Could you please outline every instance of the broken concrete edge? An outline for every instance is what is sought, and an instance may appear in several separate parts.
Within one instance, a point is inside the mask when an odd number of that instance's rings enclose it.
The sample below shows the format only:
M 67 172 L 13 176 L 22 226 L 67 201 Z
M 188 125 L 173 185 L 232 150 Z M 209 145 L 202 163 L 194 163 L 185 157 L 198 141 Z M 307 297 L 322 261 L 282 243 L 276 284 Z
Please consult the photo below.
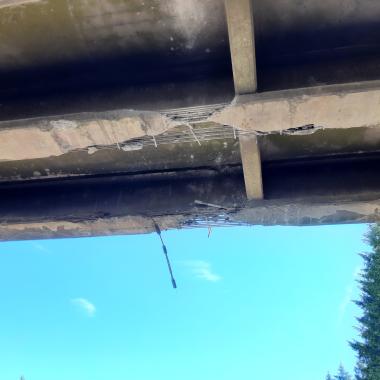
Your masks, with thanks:
M 251 202 L 246 207 L 239 210 L 225 213 L 225 226 L 252 226 L 256 225 L 269 226 L 277 225 L 288 226 L 311 226 L 335 224 L 364 223 L 380 222 L 380 198 L 370 201 L 344 201 L 331 203 L 321 202 L 303 202 L 297 203 L 286 201 L 269 202 L 265 201 Z M 0 241 L 25 240 L 84 237 L 120 235 L 151 233 L 155 231 L 154 222 L 158 224 L 162 231 L 197 226 L 190 223 L 194 220 L 204 218 L 204 223 L 198 227 L 208 228 L 208 221 L 213 226 L 213 218 L 220 219 L 220 211 L 213 214 L 181 215 L 167 215 L 154 217 L 130 216 L 100 218 L 92 220 L 78 221 L 53 220 L 19 223 L 0 223 Z M 224 226 L 219 221 L 218 226 Z
M 154 222 L 157 223 L 162 231 L 170 229 L 180 228 L 183 217 L 179 216 L 142 217 L 138 216 L 124 216 L 122 217 L 117 217 L 101 218 L 93 220 L 75 221 L 67 221 L 63 220 L 16 223 L 0 223 L 0 241 L 25 240 L 65 238 L 86 237 L 119 235 L 134 234 L 132 235 L 151 233 L 155 231 Z
M 240 96 L 228 106 L 215 110 L 203 120 L 196 119 L 196 123 L 201 122 L 232 126 L 238 130 L 260 134 L 282 133 L 287 134 L 306 134 L 313 133 L 320 128 L 343 129 L 359 127 L 380 127 L 380 81 L 367 82 L 310 88 Z M 0 122 L 0 161 L 13 161 L 58 156 L 72 151 L 85 150 L 90 154 L 99 146 L 116 146 L 134 139 L 146 136 L 157 136 L 173 128 L 191 123 L 177 118 L 175 110 L 171 110 L 170 117 L 167 112 L 124 110 L 84 113 Z
M 144 136 L 154 136 L 164 132 L 178 124 L 158 112 L 146 111 L 118 110 L 95 113 L 85 113 L 47 117 L 0 122 L 0 160 L 11 161 L 57 156 L 73 151 L 86 150 L 91 154 L 91 147 L 98 146 L 113 146 L 123 142 Z

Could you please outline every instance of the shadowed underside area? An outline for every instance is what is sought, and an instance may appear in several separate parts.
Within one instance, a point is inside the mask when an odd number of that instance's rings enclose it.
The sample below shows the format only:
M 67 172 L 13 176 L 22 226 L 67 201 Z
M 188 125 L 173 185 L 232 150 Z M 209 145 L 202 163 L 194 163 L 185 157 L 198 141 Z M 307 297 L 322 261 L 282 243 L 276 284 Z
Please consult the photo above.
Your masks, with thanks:
M 378 172 L 380 152 L 380 47 L 378 43 L 380 4 L 369 0 L 288 1 L 262 0 L 175 0 L 168 2 L 153 0 L 46 0 L 24 1 L 0 0 L 0 195 L 0 239 L 16 239 L 148 232 L 154 230 L 154 221 L 167 228 L 246 224 L 311 224 L 365 222 L 379 220 L 380 188 Z

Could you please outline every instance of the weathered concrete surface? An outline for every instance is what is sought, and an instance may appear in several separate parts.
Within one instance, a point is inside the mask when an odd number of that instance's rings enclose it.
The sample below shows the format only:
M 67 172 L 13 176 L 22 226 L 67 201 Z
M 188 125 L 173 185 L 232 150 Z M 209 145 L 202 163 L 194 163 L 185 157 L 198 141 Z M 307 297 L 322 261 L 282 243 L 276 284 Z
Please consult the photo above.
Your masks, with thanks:
M 249 206 L 235 213 L 229 213 L 229 220 L 236 223 L 255 225 L 288 225 L 297 226 L 380 222 L 380 199 L 370 201 L 353 202 L 319 203 L 295 203 L 291 201 L 285 202 L 264 202 Z M 135 216 L 126 216 L 122 217 L 106 217 L 83 221 L 70 221 L 62 220 L 22 223 L 0 223 L 0 241 L 17 240 L 40 239 L 118 235 L 148 233 L 155 231 L 152 218 Z M 182 228 L 189 218 L 185 215 L 168 215 L 153 217 L 162 230 Z M 221 211 L 216 214 L 203 214 L 204 221 L 209 220 L 211 225 L 214 218 L 217 219 Z M 192 214 L 202 218 L 202 213 Z
M 252 207 L 247 207 L 239 211 L 230 218 L 234 221 L 256 225 L 315 225 L 349 223 L 367 223 L 380 221 L 380 199 L 376 199 L 371 201 L 351 202 L 325 202 L 321 203 L 315 202 L 302 202 L 294 203 L 293 201 L 283 202 L 270 202 Z
M 189 168 L 212 167 L 218 168 L 224 165 L 239 165 L 241 160 L 238 140 L 232 139 L 203 142 L 201 146 L 196 143 L 187 143 L 160 145 L 158 149 L 153 146 L 148 146 L 138 150 L 125 151 L 116 147 L 100 149 L 91 155 L 86 151 L 77 151 L 58 156 L 31 160 L 11 161 L 0 162 L 0 182 L 4 182 L 56 178 L 71 178 L 80 176 L 109 175 L 120 173 L 157 172 L 189 169 Z
M 174 0 L 170 1 L 148 0 L 48 0 L 29 2 L 23 5 L 19 0 L 2 0 L 3 6 L 0 10 L 0 120 L 121 108 L 148 109 L 200 104 L 203 98 L 210 99 L 210 90 L 217 82 L 216 77 L 229 81 L 229 86 L 221 86 L 219 93 L 210 103 L 219 102 L 223 91 L 225 99 L 230 99 L 232 84 L 227 29 L 222 0 Z M 314 0 L 255 0 L 254 5 L 255 28 L 259 91 L 309 86 L 379 78 L 379 57 L 380 3 L 372 0 L 327 0 L 319 3 Z M 196 89 L 183 89 L 193 78 L 205 84 Z M 153 84 L 169 89 L 175 87 L 175 91 L 167 90 L 165 95 Z M 171 105 L 160 105 L 171 96 Z
M 259 144 L 256 136 L 248 135 L 250 136 L 242 136 L 239 138 L 240 144 L 240 149 L 243 169 L 246 193 L 249 200 L 258 199 L 263 199 L 263 187 L 262 176 L 261 157 Z
M 211 115 L 204 121 L 225 125 L 229 125 L 241 130 L 259 133 L 287 132 L 291 134 L 304 133 L 296 130 L 310 124 L 311 126 L 305 133 L 313 133 L 319 128 L 330 129 L 343 129 L 380 126 L 380 81 L 319 87 L 240 96 L 229 106 Z M 58 156 L 69 152 L 96 146 L 111 146 L 135 138 L 149 135 L 154 136 L 184 123 L 176 120 L 175 112 L 171 112 L 171 119 L 159 112 L 119 110 L 99 113 L 85 113 L 52 117 L 0 122 L 0 160 L 13 161 Z
M 0 9 L 3 8 L 13 7 L 30 4 L 31 3 L 35 3 L 45 1 L 43 0 L 0 0 Z
M 0 122 L 0 160 L 7 161 L 13 161 L 63 155 L 68 152 L 79 150 L 99 145 L 114 145 L 124 141 L 148 135 L 153 136 L 163 132 L 176 124 L 163 115 L 156 112 L 123 110 L 100 113 L 86 113 L 49 118 L 40 118 L 7 122 Z
M 102 218 L 101 219 L 76 222 L 64 221 L 49 221 L 29 223 L 5 224 L 0 224 L 0 241 L 9 240 L 42 239 L 57 238 L 80 237 L 86 237 L 112 235 L 136 234 L 149 233 L 155 231 L 153 220 L 160 226 L 161 230 L 179 228 L 185 217 L 177 216 L 170 216 L 150 218 L 134 216 L 124 216 L 126 217 Z
M 301 225 L 312 224 L 366 222 L 379 220 L 380 179 L 378 175 L 379 159 L 372 154 L 377 150 L 380 118 L 380 82 L 374 82 L 242 96 L 222 111 L 196 120 L 230 126 L 262 136 L 267 143 L 267 161 L 263 166 L 265 200 L 247 204 L 241 167 L 236 164 L 205 167 L 187 164 L 189 150 L 177 169 L 168 161 L 154 162 L 154 154 L 139 166 L 126 163 L 123 167 L 143 172 L 120 172 L 112 178 L 106 164 L 98 170 L 99 177 L 31 182 L 3 183 L 0 189 L 0 239 L 15 239 L 148 232 L 153 230 L 153 216 L 163 229 L 180 227 L 197 217 L 209 220 L 226 213 L 236 223 Z M 70 115 L 74 112 L 107 110 L 120 108 L 161 109 L 162 86 L 178 86 L 170 92 L 179 99 L 176 106 L 211 103 L 199 100 L 199 91 L 187 93 L 185 103 L 177 91 L 182 81 L 206 80 L 205 92 L 215 84 L 215 77 L 230 78 L 223 0 L 46 0 L 38 1 L 0 0 L 0 72 L 2 83 L 0 94 L 0 120 L 59 114 L 63 116 L 0 123 L 0 160 L 14 167 L 27 161 L 34 179 L 42 173 L 33 166 L 36 160 L 73 156 L 66 174 L 81 173 L 78 153 L 91 153 L 100 148 L 116 148 L 120 143 L 145 136 L 157 136 L 182 123 L 173 113 L 169 118 L 164 112 L 120 111 Z M 258 69 L 262 74 L 267 66 L 282 67 L 286 81 L 273 85 L 277 77 L 269 83 L 269 88 L 292 88 L 318 84 L 328 77 L 327 83 L 379 78 L 378 43 L 380 3 L 372 0 L 327 1 L 257 0 L 255 5 Z M 268 136 L 274 133 L 292 135 L 293 141 L 306 133 L 346 131 L 349 137 L 354 129 L 366 130 L 361 139 L 369 150 L 363 155 L 357 140 L 352 144 L 352 155 L 347 157 L 312 157 L 307 148 L 315 154 L 327 152 L 320 140 L 317 146 L 297 147 L 296 154 L 288 144 L 288 157 Z M 98 91 L 104 101 L 114 86 L 129 87 L 129 96 L 102 105 L 98 100 L 78 104 L 78 99 L 89 98 Z M 329 142 L 330 155 L 346 153 L 343 142 Z M 275 162 L 276 156 L 286 160 L 304 152 L 306 160 Z M 319 75 L 304 67 L 319 59 Z M 153 83 L 157 84 L 153 96 L 147 99 L 147 88 Z M 39 165 L 45 164 L 46 179 L 51 176 L 49 162 L 40 160 Z M 340 57 L 346 63 L 342 69 L 336 59 Z M 270 68 L 262 78 L 272 77 Z M 84 90 L 79 98 L 70 96 Z M 135 88 L 141 89 L 137 100 Z M 300 65 L 305 68 L 295 75 Z M 116 90 L 112 99 L 119 98 Z
M 153 146 L 134 151 L 119 150 L 117 147 L 100 149 L 93 154 L 89 155 L 87 150 L 70 152 L 59 156 L 13 161 L 0 161 L 0 181 L 4 182 L 66 177 L 103 175 L 118 173 L 130 173 L 203 167 L 219 167 L 225 165 L 241 164 L 241 159 L 238 140 L 231 139 L 203 142 L 200 147 L 196 142 L 166 145 L 160 145 L 158 149 Z M 345 129 L 320 129 L 312 134 L 301 135 L 283 134 L 278 133 L 258 136 L 263 163 L 279 160 L 297 160 L 306 158 L 331 157 L 361 153 L 367 153 L 380 152 L 380 128 L 363 128 Z
M 334 156 L 338 155 L 380 151 L 380 128 L 362 127 L 364 128 L 338 129 L 320 129 L 311 134 L 292 134 L 278 133 L 260 136 L 260 140 L 261 156 L 263 161 L 294 159 L 298 159 L 308 157 Z
M 197 52 L 205 56 L 214 55 L 216 51 L 227 47 L 227 34 L 222 0 L 173 0 L 169 1 L 149 0 L 37 0 L 30 1 L 14 0 L 1 0 L 0 5 L 0 70 L 13 70 L 19 68 L 37 67 L 42 65 L 61 64 L 81 60 L 91 60 L 110 54 L 114 56 L 135 56 L 157 52 L 161 55 L 174 56 L 181 52 Z
M 303 89 L 282 91 L 259 94 L 238 96 L 233 104 L 209 117 L 209 121 L 230 125 L 242 130 L 266 133 L 277 132 L 295 129 L 310 125 L 317 127 L 339 129 L 343 128 L 380 127 L 380 81 L 329 86 L 325 86 Z
M 231 57 L 233 72 L 235 92 L 237 94 L 255 93 L 257 89 L 256 62 L 254 29 L 252 0 L 225 0 L 225 4 L 229 36 Z
M 109 234 L 149 232 L 153 229 L 152 218 L 164 218 L 163 228 L 178 228 L 191 225 L 195 219 L 203 220 L 205 225 L 226 215 L 225 222 L 271 225 L 301 225 L 339 223 L 372 222 L 380 219 L 380 178 L 377 174 L 380 160 L 379 155 L 373 157 L 337 159 L 305 162 L 269 163 L 263 166 L 264 190 L 265 200 L 247 202 L 242 169 L 236 166 L 220 170 L 200 169 L 187 171 L 106 177 L 4 184 L 0 188 L 0 240 L 53 237 L 85 236 Z
M 28 0 L 1 0 L 0 5 L 0 68 L 26 67 L 56 62 L 61 63 L 80 58 L 92 58 L 111 51 L 115 54 L 131 54 L 158 51 L 174 55 L 180 51 L 203 50 L 205 55 L 212 54 L 217 50 L 227 48 L 227 30 L 222 0 L 173 0 L 169 1 L 149 0 Z M 292 0 L 255 0 L 255 27 L 260 53 L 272 52 L 271 57 L 275 57 L 280 53 L 309 50 L 314 51 L 324 48 L 330 49 L 355 45 L 364 46 L 378 43 L 378 32 L 374 26 L 379 23 L 380 3 L 372 0 L 347 0 L 343 1 L 327 0 L 320 2 L 313 0 L 296 1 Z M 330 30 L 335 30 L 333 36 Z

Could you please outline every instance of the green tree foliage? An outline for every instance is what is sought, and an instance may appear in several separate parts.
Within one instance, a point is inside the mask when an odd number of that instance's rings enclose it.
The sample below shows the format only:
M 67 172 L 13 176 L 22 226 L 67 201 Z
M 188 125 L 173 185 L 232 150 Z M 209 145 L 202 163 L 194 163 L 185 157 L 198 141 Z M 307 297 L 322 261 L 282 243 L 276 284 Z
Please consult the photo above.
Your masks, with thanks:
M 334 379 L 337 380 L 352 380 L 352 378 L 348 372 L 346 371 L 342 365 L 340 365 L 338 371 L 337 375 L 335 375 Z
M 352 378 L 350 374 L 344 369 L 343 365 L 340 365 L 338 371 L 337 375 L 336 375 L 333 377 L 332 377 L 329 372 L 326 377 L 326 380 L 352 380 Z
M 356 380 L 380 380 L 380 225 L 372 225 L 367 236 L 367 240 L 372 248 L 371 252 L 360 255 L 364 258 L 364 268 L 362 276 L 359 282 L 361 287 L 361 298 L 357 303 L 362 309 L 363 314 L 358 320 L 359 324 L 360 340 L 350 344 L 356 352 L 358 358 L 356 370 Z

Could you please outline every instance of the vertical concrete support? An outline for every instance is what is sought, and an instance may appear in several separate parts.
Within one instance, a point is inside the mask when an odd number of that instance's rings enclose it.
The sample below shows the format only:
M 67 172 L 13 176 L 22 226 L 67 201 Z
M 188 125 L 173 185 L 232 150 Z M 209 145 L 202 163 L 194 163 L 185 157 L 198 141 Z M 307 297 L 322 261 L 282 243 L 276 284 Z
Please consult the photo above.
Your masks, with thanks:
M 250 200 L 256 200 L 263 199 L 263 188 L 262 175 L 261 162 L 260 151 L 257 139 L 257 137 L 253 135 L 239 137 L 240 143 L 240 150 L 241 154 L 247 198 Z
M 242 94 L 253 93 L 257 91 L 256 62 L 254 36 L 254 28 L 253 17 L 252 0 L 225 0 L 225 5 L 227 20 L 231 55 L 235 90 L 236 95 Z

